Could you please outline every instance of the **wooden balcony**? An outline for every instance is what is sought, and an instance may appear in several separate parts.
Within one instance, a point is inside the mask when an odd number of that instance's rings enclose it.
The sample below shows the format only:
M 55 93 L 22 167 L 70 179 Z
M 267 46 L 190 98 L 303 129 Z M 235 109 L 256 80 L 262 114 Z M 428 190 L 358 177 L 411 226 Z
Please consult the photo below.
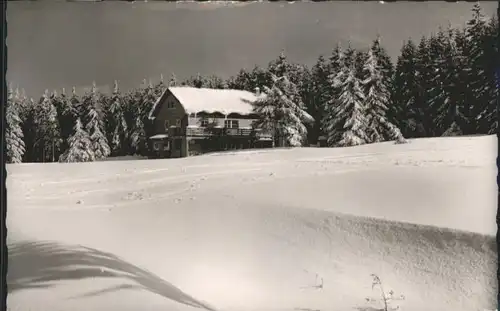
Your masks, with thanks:
M 254 134 L 257 139 L 262 139 L 264 140 L 272 138 L 272 135 L 263 131 L 259 129 L 237 128 L 214 128 L 199 127 L 195 128 L 172 128 L 169 130 L 175 130 L 170 134 L 173 136 L 181 136 L 185 135 L 191 137 L 205 138 L 221 136 L 242 137 L 246 137 L 251 138 Z

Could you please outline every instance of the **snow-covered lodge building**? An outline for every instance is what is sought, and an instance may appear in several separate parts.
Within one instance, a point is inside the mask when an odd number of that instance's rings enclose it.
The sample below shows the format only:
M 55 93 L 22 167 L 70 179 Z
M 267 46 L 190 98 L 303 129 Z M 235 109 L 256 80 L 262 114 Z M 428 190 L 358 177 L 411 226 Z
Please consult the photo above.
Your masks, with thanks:
M 153 107 L 149 116 L 154 125 L 155 135 L 149 137 L 152 155 L 159 158 L 172 157 L 184 157 L 214 151 L 234 149 L 263 148 L 272 146 L 272 136 L 259 129 L 253 128 L 252 124 L 259 117 L 253 113 L 251 103 L 257 99 L 260 94 L 239 90 L 198 88 L 181 86 L 183 87 L 171 87 L 165 90 Z

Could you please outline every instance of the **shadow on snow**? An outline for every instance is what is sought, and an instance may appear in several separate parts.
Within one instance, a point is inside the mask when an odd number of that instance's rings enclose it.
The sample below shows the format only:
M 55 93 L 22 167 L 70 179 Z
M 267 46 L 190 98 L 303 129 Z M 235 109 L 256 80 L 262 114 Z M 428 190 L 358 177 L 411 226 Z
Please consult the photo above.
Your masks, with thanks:
M 87 297 L 96 296 L 120 290 L 144 290 L 156 294 L 173 301 L 186 305 L 211 311 L 216 311 L 216 309 L 203 302 L 192 297 L 173 285 L 150 272 L 129 263 L 112 254 L 87 247 L 66 245 L 48 241 L 33 242 L 29 241 L 24 241 L 9 245 L 9 260 L 7 277 L 8 293 L 25 289 L 42 288 L 49 288 L 55 286 L 54 281 L 78 280 L 92 278 L 121 278 L 136 283 L 134 284 L 125 284 L 114 286 L 104 289 L 87 293 L 78 297 Z

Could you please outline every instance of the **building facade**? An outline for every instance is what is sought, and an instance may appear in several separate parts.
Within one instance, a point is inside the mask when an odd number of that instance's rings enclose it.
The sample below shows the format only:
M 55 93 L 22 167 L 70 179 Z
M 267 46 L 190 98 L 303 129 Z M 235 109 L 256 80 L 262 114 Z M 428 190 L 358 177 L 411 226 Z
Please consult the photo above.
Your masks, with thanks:
M 226 150 L 271 147 L 273 143 L 272 135 L 254 127 L 254 122 L 259 117 L 252 112 L 252 102 L 262 95 L 245 91 L 236 90 L 183 87 L 170 87 L 160 97 L 153 107 L 149 116 L 154 125 L 155 135 L 149 137 L 152 156 L 158 158 L 176 158 L 201 154 L 209 152 Z

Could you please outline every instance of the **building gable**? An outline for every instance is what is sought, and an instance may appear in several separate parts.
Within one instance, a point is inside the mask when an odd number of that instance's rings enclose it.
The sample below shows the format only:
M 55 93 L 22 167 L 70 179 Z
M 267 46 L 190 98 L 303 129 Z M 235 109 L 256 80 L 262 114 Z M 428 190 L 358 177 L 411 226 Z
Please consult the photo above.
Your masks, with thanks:
M 167 132 L 169 127 L 176 126 L 184 126 L 187 124 L 187 120 L 186 113 L 182 105 L 178 100 L 172 93 L 167 90 L 160 98 L 160 99 L 152 110 L 150 115 L 150 119 L 154 122 L 154 126 L 156 133 L 163 133 Z

